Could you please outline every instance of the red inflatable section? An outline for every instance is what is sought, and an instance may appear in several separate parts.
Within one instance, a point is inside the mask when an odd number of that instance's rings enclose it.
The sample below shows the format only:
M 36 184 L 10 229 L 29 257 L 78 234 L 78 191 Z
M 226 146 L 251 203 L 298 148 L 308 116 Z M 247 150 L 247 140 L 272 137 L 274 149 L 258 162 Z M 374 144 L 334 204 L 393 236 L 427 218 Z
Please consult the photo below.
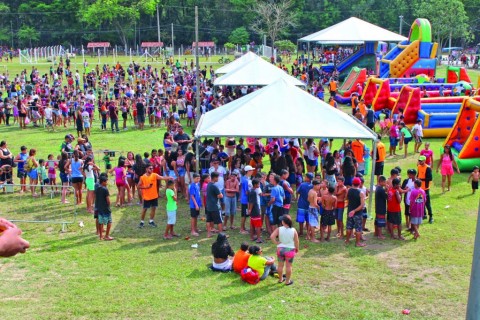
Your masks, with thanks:
M 404 86 L 400 92 L 398 99 L 392 110 L 393 114 L 399 113 L 400 108 L 402 111 L 403 109 L 404 121 L 407 124 L 415 124 L 417 118 L 418 112 L 421 108 L 420 101 L 421 101 L 420 96 L 421 93 L 420 88 L 413 88 L 409 86 Z
M 470 99 L 465 99 L 463 103 L 459 114 L 456 121 L 447 139 L 447 144 L 452 145 L 455 141 L 464 145 L 458 157 L 462 159 L 476 158 L 480 158 L 480 118 L 477 120 L 477 112 L 480 112 L 480 102 Z
M 455 71 L 451 70 L 447 70 L 447 83 L 456 83 L 460 80 L 459 79 Z
M 439 91 L 427 91 L 428 98 L 429 97 L 440 97 Z M 398 98 L 400 92 L 392 92 L 391 95 L 391 97 Z M 451 96 L 451 90 L 444 90 L 444 95 L 447 96 Z
M 371 104 L 374 110 L 377 111 L 381 110 L 385 108 L 391 109 L 393 105 L 390 101 L 390 86 L 389 79 L 383 80 L 375 78 L 369 78 L 365 87 L 363 93 L 362 97 L 367 105 Z
M 463 67 L 461 67 L 460 70 L 460 81 L 464 81 L 468 83 L 472 83 L 468 74 L 465 68 Z

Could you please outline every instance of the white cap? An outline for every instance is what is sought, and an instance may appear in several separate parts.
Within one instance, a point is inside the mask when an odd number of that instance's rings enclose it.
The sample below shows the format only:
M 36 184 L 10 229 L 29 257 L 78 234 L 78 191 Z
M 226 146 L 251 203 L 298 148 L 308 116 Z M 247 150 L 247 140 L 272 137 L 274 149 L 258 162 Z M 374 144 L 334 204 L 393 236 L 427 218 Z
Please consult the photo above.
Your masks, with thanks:
M 245 172 L 254 171 L 254 168 L 252 166 L 248 165 L 244 167 L 244 170 Z

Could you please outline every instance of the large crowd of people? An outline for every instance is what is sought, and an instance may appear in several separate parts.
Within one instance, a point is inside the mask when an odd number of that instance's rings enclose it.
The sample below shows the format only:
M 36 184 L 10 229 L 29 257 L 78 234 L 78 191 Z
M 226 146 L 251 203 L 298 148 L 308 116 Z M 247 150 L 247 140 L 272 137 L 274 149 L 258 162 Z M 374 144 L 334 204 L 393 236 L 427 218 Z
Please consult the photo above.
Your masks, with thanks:
M 90 69 L 87 64 L 82 77 L 71 65 L 69 59 L 41 75 L 35 67 L 12 78 L 3 75 L 1 86 L 3 101 L 0 105 L 0 119 L 5 125 L 18 124 L 22 130 L 31 122 L 35 126 L 43 126 L 54 131 L 58 127 L 76 128 L 77 137 L 67 133 L 56 154 L 43 154 L 33 146 L 9 146 L 5 140 L 0 142 L 0 184 L 21 184 L 20 193 L 30 192 L 34 198 L 46 192 L 60 192 L 62 203 L 67 203 L 68 187 L 73 186 L 76 205 L 83 205 L 84 192 L 86 211 L 95 215 L 99 239 L 110 240 L 111 214 L 108 175 L 114 176 L 117 194 L 114 206 L 119 207 L 137 204 L 141 206 L 138 228 L 157 227 L 154 215 L 163 198 L 168 219 L 163 238 L 167 240 L 181 236 L 174 231 L 179 201 L 186 201 L 190 211 L 190 237 L 200 237 L 199 220 L 206 219 L 206 238 L 221 234 L 217 240 L 225 242 L 228 233 L 238 231 L 259 245 L 268 240 L 279 241 L 278 255 L 280 275 L 286 267 L 286 283 L 291 284 L 291 264 L 298 247 L 298 236 L 315 243 L 340 238 L 348 244 L 353 238 L 356 246 L 365 246 L 367 211 L 366 201 L 371 196 L 362 176 L 369 170 L 372 153 L 361 140 L 346 141 L 336 150 L 332 150 L 332 141 L 327 139 L 253 138 L 234 138 L 195 140 L 184 131 L 183 125 L 192 126 L 198 112 L 207 112 L 251 92 L 253 87 L 227 87 L 214 91 L 212 85 L 214 71 L 205 67 L 197 73 L 193 63 L 172 61 L 170 70 L 132 64 L 125 68 L 121 64 Z M 396 143 L 400 142 L 408 156 L 408 143 L 415 139 L 414 153 L 418 160 L 417 167 L 408 168 L 406 179 L 401 179 L 401 168 L 394 168 L 386 178 L 383 171 L 387 152 L 384 144 L 378 139 L 374 168 L 377 181 L 375 192 L 375 236 L 384 240 L 383 227 L 391 238 L 405 240 L 402 225 L 417 239 L 422 221 L 428 217 L 430 223 L 434 222 L 429 193 L 434 157 L 428 143 L 420 150 L 423 139 L 421 123 L 411 131 L 398 119 L 392 119 L 391 125 L 385 126 L 386 117 L 374 117 L 372 110 L 360 101 L 353 110 L 357 118 L 371 128 L 378 126 L 390 139 L 390 156 L 396 155 Z M 166 128 L 162 148 L 148 150 L 141 154 L 128 153 L 124 156 L 113 155 L 108 151 L 95 154 L 89 136 L 93 130 L 127 131 L 129 122 L 140 131 L 146 126 Z M 450 150 L 446 148 L 436 167 L 442 169 L 442 189 L 449 191 L 455 163 Z M 219 269 L 232 268 L 232 250 L 213 250 L 215 267 Z M 273 259 L 259 259 L 250 265 L 262 279 L 267 273 L 275 273 Z M 308 78 L 308 66 L 303 65 L 300 78 L 310 84 L 311 92 L 320 98 L 317 91 L 323 92 L 323 83 Z M 296 201 L 298 232 L 292 232 L 291 207 Z M 262 250 L 257 245 L 241 249 L 255 257 Z M 201 110 L 196 110 L 194 100 L 197 89 L 201 96 Z M 478 167 L 470 177 L 473 189 L 479 178 Z M 201 79 L 201 87 L 197 88 L 194 81 L 197 74 Z M 336 85 L 332 78 L 328 88 L 334 92 Z M 123 122 L 119 125 L 120 112 Z M 112 165 L 114 156 L 117 163 Z

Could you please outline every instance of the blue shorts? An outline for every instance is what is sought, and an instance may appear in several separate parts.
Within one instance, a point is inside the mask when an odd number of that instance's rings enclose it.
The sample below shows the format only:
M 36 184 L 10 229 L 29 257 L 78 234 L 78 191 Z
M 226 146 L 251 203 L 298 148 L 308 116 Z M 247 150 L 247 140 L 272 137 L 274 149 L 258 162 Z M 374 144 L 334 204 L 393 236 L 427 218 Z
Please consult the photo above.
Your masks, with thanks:
M 318 165 L 318 159 L 312 160 L 308 158 L 306 158 L 306 161 L 307 165 L 313 167 Z
M 28 174 L 29 178 L 34 179 L 38 179 L 38 173 L 37 169 L 32 169 Z
M 364 208 L 362 211 L 362 217 L 363 219 L 367 219 L 368 218 L 367 209 L 368 208 Z
M 298 207 L 297 212 L 296 222 L 303 224 L 306 221 L 308 221 L 308 209 L 303 209 L 299 208 Z
M 408 138 L 404 138 L 404 144 L 407 145 L 408 145 L 408 143 L 414 138 L 410 137 Z
M 176 223 L 176 211 L 167 211 L 167 224 L 170 225 L 175 225 Z
M 315 227 L 319 226 L 318 208 L 309 208 L 308 213 L 309 222 L 310 226 Z
M 386 227 L 386 222 L 385 215 L 378 215 L 377 213 L 374 224 L 377 227 L 382 228 Z
M 336 208 L 335 215 L 336 213 L 336 219 L 340 221 L 343 221 L 343 217 L 345 208 Z
M 352 217 L 348 217 L 347 219 L 346 228 L 347 230 L 351 230 L 355 229 L 356 232 L 362 232 L 362 217 L 360 214 L 356 214 Z
M 344 185 L 347 186 L 352 186 L 353 180 L 353 176 L 344 176 L 345 182 L 344 180 Z
M 106 225 L 112 223 L 112 220 L 111 213 L 107 214 L 100 214 L 99 212 L 98 217 L 98 223 L 104 225 Z
M 396 147 L 398 143 L 398 142 L 397 138 L 391 137 L 390 138 L 390 146 L 392 147 Z
M 174 170 L 169 170 L 168 176 L 172 178 L 174 179 L 172 180 L 176 180 L 177 178 L 176 174 Z
M 67 183 L 69 182 L 68 175 L 65 173 L 60 172 L 60 178 L 62 183 Z
M 291 185 L 295 184 L 296 180 L 296 176 L 295 173 L 290 173 L 287 179 L 287 180 L 290 184 Z
M 180 177 L 184 177 L 186 173 L 185 167 L 177 167 L 177 171 Z

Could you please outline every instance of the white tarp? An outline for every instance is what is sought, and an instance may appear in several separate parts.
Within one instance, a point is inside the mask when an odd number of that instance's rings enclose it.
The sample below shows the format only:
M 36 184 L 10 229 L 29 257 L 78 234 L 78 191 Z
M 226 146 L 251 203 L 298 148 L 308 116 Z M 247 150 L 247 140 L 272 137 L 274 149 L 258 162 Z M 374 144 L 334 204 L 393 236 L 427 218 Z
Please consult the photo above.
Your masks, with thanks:
M 259 56 L 254 53 L 250 51 L 247 52 L 247 53 L 243 55 L 239 58 L 226 65 L 221 67 L 214 72 L 217 74 L 225 74 L 230 72 L 236 69 L 253 60 L 257 59 L 261 59 Z
M 375 139 L 376 135 L 355 119 L 284 80 L 281 79 L 265 87 L 216 109 L 202 115 L 195 133 L 195 137 L 255 137 L 328 138 L 346 138 Z
M 298 86 L 305 86 L 305 83 L 289 75 L 285 71 L 261 58 L 259 59 L 255 59 L 218 78 L 214 82 L 215 86 L 231 85 L 238 86 L 263 86 L 268 85 L 280 79 L 284 79 L 289 83 Z
M 322 30 L 299 39 L 299 41 L 311 42 L 328 41 L 332 43 L 336 41 L 344 42 L 347 41 L 360 41 L 364 42 L 369 41 L 381 41 L 398 42 L 408 39 L 396 33 L 395 33 L 355 17 L 352 17 L 341 22 Z

